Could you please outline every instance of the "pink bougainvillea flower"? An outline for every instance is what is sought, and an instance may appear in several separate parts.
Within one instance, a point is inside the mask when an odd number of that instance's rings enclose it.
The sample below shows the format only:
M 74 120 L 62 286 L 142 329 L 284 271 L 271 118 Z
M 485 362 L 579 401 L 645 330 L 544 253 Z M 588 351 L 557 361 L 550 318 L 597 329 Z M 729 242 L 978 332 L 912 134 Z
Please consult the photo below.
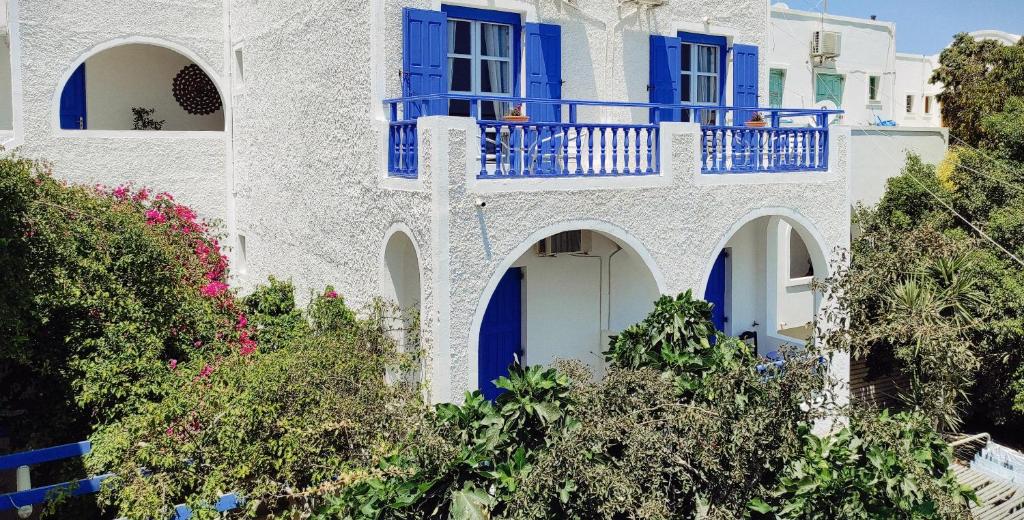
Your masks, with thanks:
M 121 185 L 113 190 L 112 194 L 116 199 L 123 200 L 127 199 L 130 188 L 130 186 L 126 185 Z
M 171 359 L 168 364 L 170 370 L 172 370 L 172 371 L 176 369 L 178 363 L 176 359 Z
M 147 201 L 150 195 L 150 190 L 146 188 L 142 188 L 133 196 L 133 200 L 137 202 Z
M 163 213 L 156 209 L 151 209 L 146 212 L 147 223 L 151 225 L 166 222 L 166 217 Z
M 206 364 L 201 370 L 197 378 L 198 379 L 207 378 L 212 374 L 214 370 L 213 366 Z
M 228 285 L 222 282 L 216 281 L 212 281 L 201 288 L 201 292 L 204 296 L 213 297 L 218 296 L 227 290 Z
M 198 348 L 202 346 L 203 344 L 204 343 L 200 340 L 196 340 L 194 343 L 194 347 Z
M 174 435 L 174 430 L 173 426 L 169 426 L 166 430 L 166 436 L 171 437 Z
M 248 323 L 246 315 L 243 313 L 239 313 L 238 317 L 238 321 L 236 325 L 236 329 L 244 329 L 247 325 Z
M 196 215 L 189 207 L 179 204 L 174 206 L 175 212 L 178 217 L 183 220 L 190 223 L 195 221 Z
M 174 197 L 170 194 L 166 192 L 162 192 L 158 194 L 157 194 L 155 198 L 157 200 L 166 200 L 173 201 Z
M 328 290 L 324 295 L 325 298 L 330 299 L 335 299 L 339 296 L 337 292 L 333 290 Z

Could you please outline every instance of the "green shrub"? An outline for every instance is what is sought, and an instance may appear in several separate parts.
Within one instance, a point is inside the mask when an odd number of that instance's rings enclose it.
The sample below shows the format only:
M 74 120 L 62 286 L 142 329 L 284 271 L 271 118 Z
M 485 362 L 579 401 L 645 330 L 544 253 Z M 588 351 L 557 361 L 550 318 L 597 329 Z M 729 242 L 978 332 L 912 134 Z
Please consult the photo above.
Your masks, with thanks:
M 245 512 L 249 515 L 260 513 L 308 512 L 322 494 L 360 477 L 398 442 L 423 411 L 416 386 L 384 383 L 386 370 L 404 363 L 382 326 L 386 317 L 375 315 L 315 334 L 296 334 L 269 352 L 224 356 L 209 375 L 198 380 L 188 372 L 175 372 L 176 392 L 116 425 L 101 429 L 94 438 L 98 447 L 89 464 L 92 468 L 111 470 L 117 474 L 104 488 L 103 500 L 121 515 L 136 518 L 164 518 L 171 504 L 187 503 L 197 510 L 215 502 L 219 493 L 231 491 L 246 499 Z M 270 288 L 257 289 L 248 301 L 266 312 L 289 313 L 290 284 L 272 283 Z M 334 314 L 341 314 L 339 298 L 318 297 L 310 308 L 329 306 Z M 268 293 L 280 304 L 276 310 L 266 307 Z M 305 321 L 301 313 L 295 319 Z
M 0 157 L 0 277 L 5 281 L 0 306 L 0 383 L 0 410 L 18 414 L 18 427 L 11 428 L 13 447 L 19 449 L 83 440 L 97 425 L 111 424 L 142 409 L 173 391 L 175 382 L 168 365 L 180 363 L 183 370 L 202 370 L 203 360 L 255 348 L 227 283 L 227 263 L 209 224 L 199 221 L 193 211 L 164 193 L 153 195 L 146 189 L 68 186 L 51 178 L 45 165 L 13 156 Z
M 775 490 L 767 501 L 758 499 L 751 502 L 752 510 L 762 513 L 774 513 L 778 519 L 867 519 L 874 518 L 953 519 L 969 517 L 968 504 L 977 499 L 969 487 L 958 484 L 951 470 L 952 450 L 931 428 L 927 417 L 903 413 L 890 417 L 887 411 L 878 416 L 857 416 L 849 426 L 823 439 L 807 432 L 803 452 L 788 463 Z

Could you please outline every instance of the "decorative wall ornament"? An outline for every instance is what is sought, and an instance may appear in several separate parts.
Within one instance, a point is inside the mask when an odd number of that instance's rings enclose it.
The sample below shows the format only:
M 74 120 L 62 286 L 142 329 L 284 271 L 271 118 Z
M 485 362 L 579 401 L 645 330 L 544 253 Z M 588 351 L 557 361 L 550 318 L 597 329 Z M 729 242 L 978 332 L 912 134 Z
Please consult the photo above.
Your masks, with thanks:
M 214 113 L 222 108 L 222 102 L 216 86 L 206 73 L 197 64 L 191 64 L 184 67 L 175 77 L 173 81 L 173 94 L 175 99 L 186 112 L 196 115 L 205 115 Z

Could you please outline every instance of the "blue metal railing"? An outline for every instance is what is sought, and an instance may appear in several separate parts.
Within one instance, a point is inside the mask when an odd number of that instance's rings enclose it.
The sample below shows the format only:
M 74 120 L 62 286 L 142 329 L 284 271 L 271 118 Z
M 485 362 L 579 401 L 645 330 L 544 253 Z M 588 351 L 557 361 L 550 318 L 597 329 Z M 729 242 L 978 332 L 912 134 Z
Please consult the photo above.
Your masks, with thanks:
M 111 472 L 97 476 L 73 481 L 21 490 L 0 495 L 0 511 L 13 510 L 46 502 L 59 497 L 76 496 L 98 493 L 103 481 L 114 476 Z M 91 452 L 92 447 L 89 441 L 75 443 L 0 456 L 0 472 L 14 470 L 23 466 L 31 466 L 61 460 L 84 456 Z M 220 496 L 215 504 L 205 504 L 204 507 L 213 509 L 220 513 L 240 508 L 241 500 L 234 492 Z M 189 520 L 193 515 L 192 508 L 184 504 L 174 505 L 172 520 Z
M 701 164 L 703 173 L 731 173 L 821 171 L 828 169 L 828 116 L 842 112 L 837 110 L 735 107 L 683 104 L 581 100 L 560 100 L 498 96 L 437 94 L 384 100 L 389 110 L 388 169 L 392 177 L 416 178 L 418 152 L 416 120 L 424 115 L 448 115 L 451 106 L 475 119 L 480 128 L 479 178 L 570 177 L 649 175 L 660 173 L 660 121 L 701 121 Z M 596 111 L 612 109 L 623 119 L 647 118 L 651 123 L 580 122 L 581 109 L 593 117 Z M 496 114 L 505 114 L 515 105 L 526 107 L 527 116 L 532 112 L 549 121 L 495 119 Z M 755 112 L 763 116 L 763 127 L 747 122 Z M 598 112 L 606 120 L 610 114 Z

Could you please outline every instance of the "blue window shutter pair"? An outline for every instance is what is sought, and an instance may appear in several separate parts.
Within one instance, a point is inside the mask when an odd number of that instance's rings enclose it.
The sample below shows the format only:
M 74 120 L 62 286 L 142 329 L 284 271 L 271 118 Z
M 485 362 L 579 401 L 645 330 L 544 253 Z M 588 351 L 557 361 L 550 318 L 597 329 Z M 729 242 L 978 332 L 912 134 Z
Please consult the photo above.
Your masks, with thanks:
M 403 12 L 403 42 L 402 87 L 403 96 L 420 96 L 434 94 L 444 94 L 448 92 L 448 83 L 447 16 L 444 12 L 405 8 Z M 405 119 L 412 119 L 426 115 L 442 115 L 447 113 L 447 103 L 443 100 L 432 100 L 427 103 L 405 103 Z
M 650 103 L 667 104 L 679 104 L 681 99 L 681 39 L 677 37 L 654 35 L 650 35 L 649 99 Z M 670 121 L 679 121 L 681 117 L 680 109 L 653 109 L 651 113 L 651 122 Z
M 758 107 L 759 76 L 758 67 L 758 47 L 750 45 L 735 44 L 733 48 L 733 105 L 737 107 Z M 752 117 L 753 111 L 737 111 L 734 115 L 733 121 L 734 125 L 742 125 Z
M 403 96 L 416 96 L 448 93 L 447 16 L 446 12 L 406 8 L 403 11 L 403 76 L 402 80 Z M 525 27 L 526 39 L 526 56 L 525 65 L 527 81 L 526 97 L 561 99 L 561 31 L 559 25 L 527 23 Z M 418 104 L 410 103 L 406 108 L 407 118 L 414 118 L 420 115 L 438 115 L 447 113 L 446 104 L 442 99 L 428 104 L 426 110 L 420 110 Z M 527 108 L 532 120 L 539 121 L 555 121 L 559 119 L 560 110 L 555 105 L 539 105 Z

